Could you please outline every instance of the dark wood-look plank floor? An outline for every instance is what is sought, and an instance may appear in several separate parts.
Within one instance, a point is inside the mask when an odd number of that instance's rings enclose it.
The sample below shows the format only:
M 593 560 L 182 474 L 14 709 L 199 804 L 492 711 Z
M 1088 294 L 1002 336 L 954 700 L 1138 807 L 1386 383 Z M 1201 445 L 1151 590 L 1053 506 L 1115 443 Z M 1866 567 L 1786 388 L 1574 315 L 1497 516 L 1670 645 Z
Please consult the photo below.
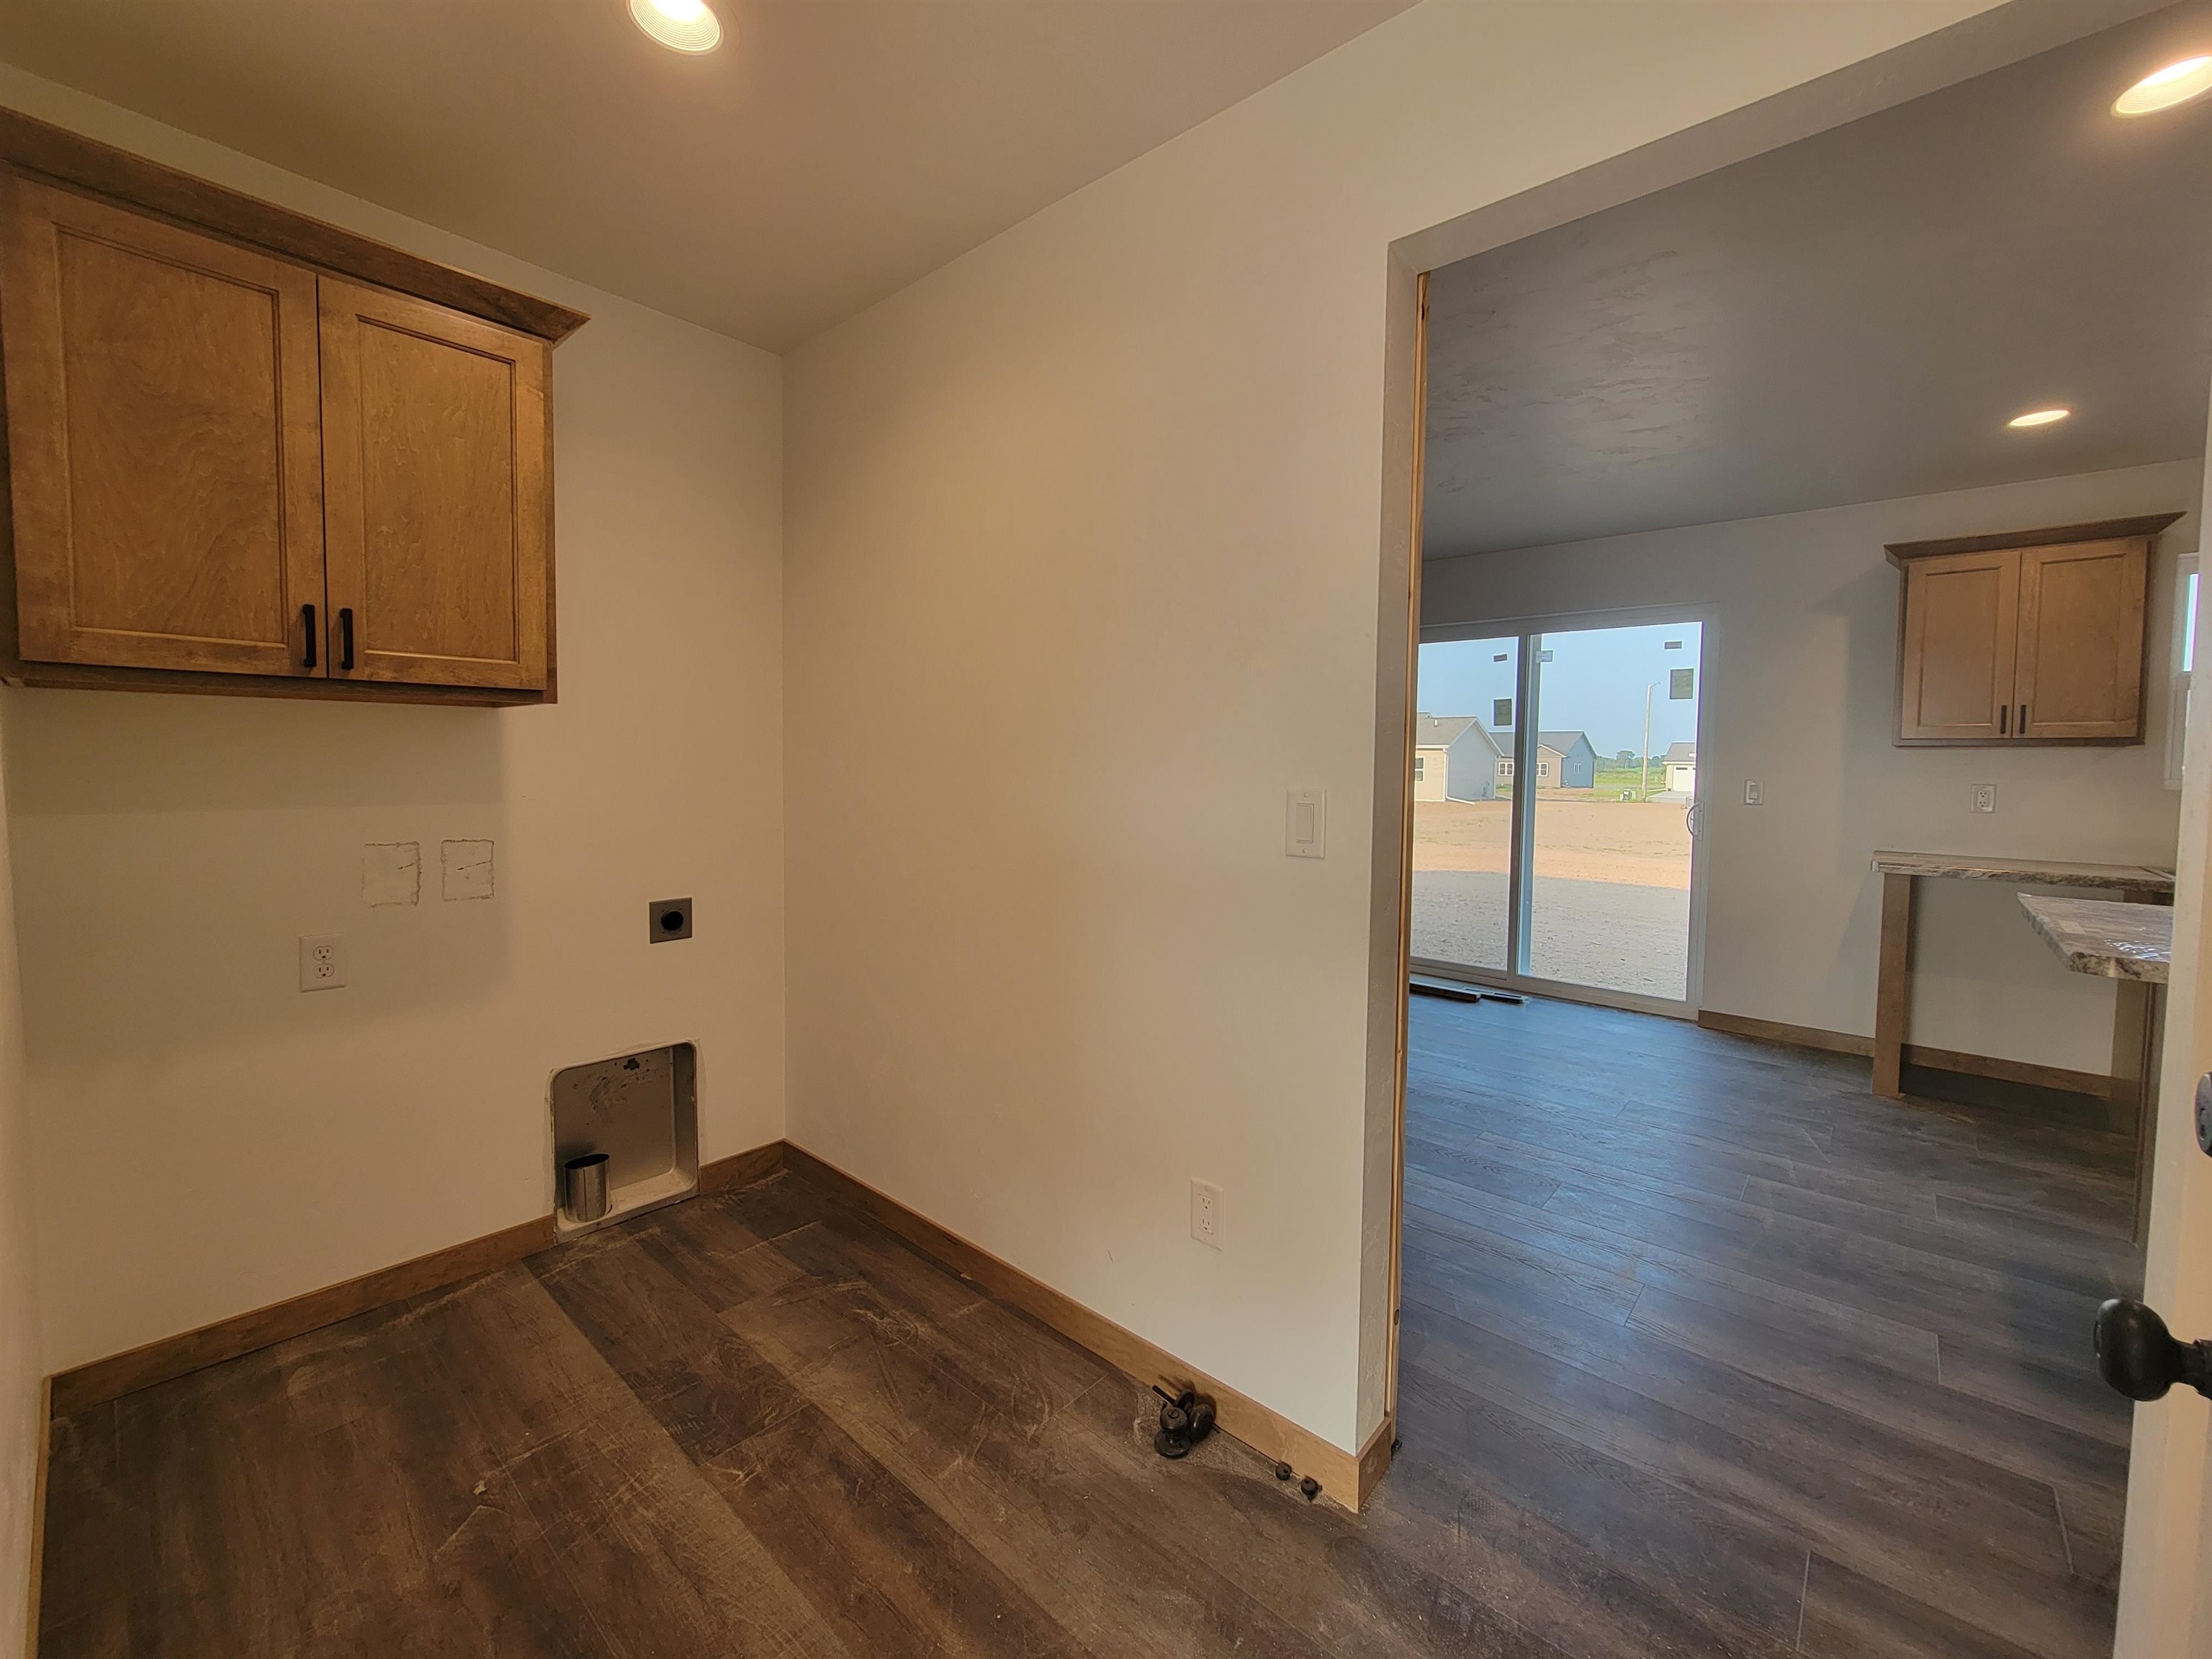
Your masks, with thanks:
M 2094 1383 L 2083 1335 L 2095 1299 L 2131 1283 L 2125 1143 L 2058 1115 L 1874 1100 L 1863 1063 L 1764 1048 L 1666 1021 L 1553 1005 L 1415 1004 L 1400 1458 L 1366 1515 L 1306 1504 L 1243 1448 L 1217 1439 L 1182 1465 L 1152 1454 L 1150 1400 L 1138 1386 L 788 1175 L 665 1211 L 487 1276 L 93 1409 L 54 1425 L 42 1627 L 45 1659 L 385 1659 L 385 1656 L 1875 1656 L 2067 1659 L 2108 1651 L 2128 1418 Z

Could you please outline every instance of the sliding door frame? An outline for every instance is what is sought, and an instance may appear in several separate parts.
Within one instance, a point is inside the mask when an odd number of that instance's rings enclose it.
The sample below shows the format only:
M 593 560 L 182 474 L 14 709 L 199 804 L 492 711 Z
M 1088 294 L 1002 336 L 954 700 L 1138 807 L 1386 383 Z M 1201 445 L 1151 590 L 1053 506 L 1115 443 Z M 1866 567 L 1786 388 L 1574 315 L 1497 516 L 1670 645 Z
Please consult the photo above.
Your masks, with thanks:
M 1694 1021 L 1702 1001 L 1705 905 L 1710 848 L 1707 777 L 1709 705 L 1705 692 L 1718 630 L 1713 607 L 1689 605 L 1620 608 L 1424 627 L 1418 631 L 1419 645 L 1513 637 L 1516 641 L 1512 827 L 1509 836 L 1506 967 L 1501 969 L 1409 954 L 1410 968 L 1417 974 L 1497 988 Z M 1522 785 L 1534 776 L 1540 738 L 1541 641 L 1546 634 L 1689 623 L 1699 628 L 1696 732 L 1698 782 L 1689 810 L 1694 817 L 1690 852 L 1690 897 L 1684 998 L 1675 1000 L 1542 978 L 1529 972 L 1534 872 L 1532 868 L 1537 790 Z

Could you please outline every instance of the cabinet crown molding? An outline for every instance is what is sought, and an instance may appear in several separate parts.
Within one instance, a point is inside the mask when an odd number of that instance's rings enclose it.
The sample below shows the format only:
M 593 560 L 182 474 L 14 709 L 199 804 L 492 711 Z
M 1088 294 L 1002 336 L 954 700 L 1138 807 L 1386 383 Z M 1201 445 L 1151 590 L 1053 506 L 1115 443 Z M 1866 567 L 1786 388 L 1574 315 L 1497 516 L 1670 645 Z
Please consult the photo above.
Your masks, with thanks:
M 415 295 L 556 343 L 589 320 L 587 314 L 212 183 L 11 110 L 0 108 L 0 161 L 25 171 L 331 271 Z
M 1890 562 L 1900 568 L 1917 559 L 1952 555 L 2156 536 L 2185 515 L 2184 511 L 1985 535 L 1886 544 L 1886 552 Z

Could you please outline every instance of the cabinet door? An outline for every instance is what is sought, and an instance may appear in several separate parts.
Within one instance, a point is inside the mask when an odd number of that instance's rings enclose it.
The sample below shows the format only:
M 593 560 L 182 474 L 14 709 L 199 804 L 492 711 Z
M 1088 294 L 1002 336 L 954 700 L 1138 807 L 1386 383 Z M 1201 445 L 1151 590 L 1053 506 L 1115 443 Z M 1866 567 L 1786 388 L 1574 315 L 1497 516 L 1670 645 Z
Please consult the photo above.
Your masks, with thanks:
M 542 341 L 415 299 L 327 276 L 321 279 L 324 457 L 333 678 L 459 686 L 544 689 L 547 673 L 551 501 L 546 401 L 550 349 Z
M 76 194 L 11 174 L 0 180 L 0 286 L 4 286 L 4 355 L 20 651 L 25 660 L 267 675 L 313 675 L 302 607 L 323 603 L 315 277 L 303 268 Z
M 2008 702 L 2014 685 L 2020 563 L 2017 549 L 1916 558 L 1905 565 L 1899 737 L 1904 739 L 1968 741 L 1999 739 L 2012 734 Z
M 2148 543 L 2143 538 L 2022 550 L 2021 556 L 2021 624 L 2014 719 L 2021 735 L 2033 738 L 2126 738 L 2140 736 L 2145 627 L 2145 595 Z

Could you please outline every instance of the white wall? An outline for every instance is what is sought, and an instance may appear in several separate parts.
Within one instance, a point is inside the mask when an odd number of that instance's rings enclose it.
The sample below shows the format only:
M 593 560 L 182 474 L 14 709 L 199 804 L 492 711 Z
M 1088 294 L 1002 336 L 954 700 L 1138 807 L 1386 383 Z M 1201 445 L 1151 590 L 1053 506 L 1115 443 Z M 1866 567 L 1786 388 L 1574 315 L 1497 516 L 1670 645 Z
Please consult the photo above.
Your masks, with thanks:
M 1424 574 L 1423 623 L 1428 628 L 1663 604 L 1708 608 L 1698 777 L 1707 838 L 1704 1007 L 1829 1030 L 1871 1035 L 1881 896 L 1869 857 L 1879 847 L 2173 865 L 2179 796 L 2165 785 L 2175 557 L 2196 551 L 2203 465 L 2192 461 L 1529 550 L 1431 561 Z M 2188 515 L 2160 538 L 2150 595 L 2151 668 L 2147 742 L 2124 748 L 1901 749 L 1893 745 L 1898 580 L 1884 544 L 2185 510 Z M 1911 1040 L 1929 1045 L 2101 1074 L 2111 1069 L 2112 992 L 2109 983 L 2069 972 L 2031 930 L 2011 888 L 1975 882 L 1922 883 Z M 1972 785 L 1996 785 L 1996 813 L 1968 811 Z M 1745 781 L 1762 782 L 1763 805 L 1743 805 Z
M 0 1653 L 24 1651 L 28 1619 L 33 1499 L 40 1437 L 44 1431 L 41 1353 L 32 1207 L 33 1182 L 24 1071 L 15 928 L 7 848 L 0 840 Z M 4 789 L 0 789 L 0 816 L 5 816 Z
M 64 691 L 12 691 L 1 699 L 18 892 L 47 1369 L 59 1369 L 529 1219 L 551 1208 L 546 1081 L 555 1067 L 679 1038 L 700 1044 L 701 1157 L 714 1159 L 782 1135 L 780 362 L 766 354 L 540 271 L 13 71 L 0 73 L 0 102 L 591 311 L 594 319 L 555 354 L 560 690 L 557 707 L 494 711 Z M 364 842 L 419 840 L 428 865 L 422 907 L 370 911 L 360 896 Z M 439 900 L 437 843 L 479 836 L 496 842 L 496 897 L 474 905 Z M 295 938 L 340 933 L 351 952 L 348 988 L 306 996 L 296 990 Z M 686 894 L 697 901 L 695 940 L 647 948 L 647 902 Z
M 792 1127 L 805 1146 L 1346 1449 L 1381 1420 L 1389 1239 L 1388 1115 L 1389 951 L 1370 951 L 1395 886 L 1375 881 L 1379 639 L 1406 623 L 1377 603 L 1377 526 L 1384 513 L 1385 328 L 1392 241 L 1847 64 L 1977 9 L 1972 4 L 1747 6 L 1651 2 L 1607 5 L 1421 5 L 1019 226 L 795 353 L 787 363 L 787 603 Z M 1329 857 L 1283 857 L 1285 791 L 1329 791 Z M 874 791 L 839 787 L 838 738 L 882 724 L 898 732 Z M 1187 1237 L 1187 1182 L 1196 1175 L 1225 1186 L 1225 1248 L 1216 1253 Z

